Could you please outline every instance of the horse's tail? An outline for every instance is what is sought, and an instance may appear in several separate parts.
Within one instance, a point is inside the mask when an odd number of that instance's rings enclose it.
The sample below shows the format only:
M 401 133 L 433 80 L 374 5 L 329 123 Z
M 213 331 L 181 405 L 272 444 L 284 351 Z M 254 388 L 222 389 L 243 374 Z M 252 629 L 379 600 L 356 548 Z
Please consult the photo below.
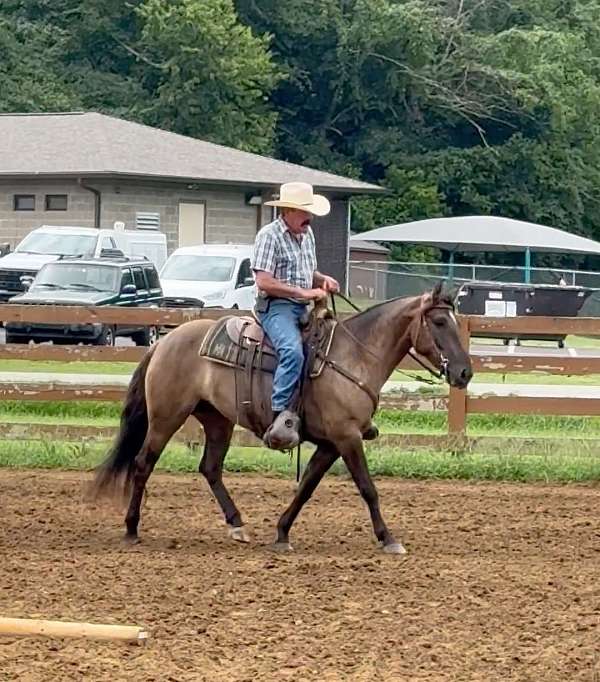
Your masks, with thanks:
M 135 464 L 135 458 L 143 445 L 148 429 L 148 417 L 145 386 L 145 381 L 148 367 L 155 347 L 149 350 L 135 370 L 129 385 L 121 417 L 119 432 L 105 460 L 96 468 L 96 474 L 89 491 L 89 500 L 93 501 L 102 498 L 120 498 L 124 501 L 129 499 Z

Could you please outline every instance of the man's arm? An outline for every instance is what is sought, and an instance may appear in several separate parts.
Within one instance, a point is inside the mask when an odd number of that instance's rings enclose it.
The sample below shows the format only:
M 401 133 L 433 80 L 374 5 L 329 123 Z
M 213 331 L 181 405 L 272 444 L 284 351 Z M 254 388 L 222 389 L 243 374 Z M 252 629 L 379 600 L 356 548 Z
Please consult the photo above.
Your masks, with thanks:
M 255 270 L 255 276 L 257 287 L 269 296 L 280 298 L 292 298 L 310 301 L 311 300 L 321 300 L 327 296 L 327 292 L 321 288 L 305 289 L 286 284 L 275 278 L 270 272 L 262 270 Z

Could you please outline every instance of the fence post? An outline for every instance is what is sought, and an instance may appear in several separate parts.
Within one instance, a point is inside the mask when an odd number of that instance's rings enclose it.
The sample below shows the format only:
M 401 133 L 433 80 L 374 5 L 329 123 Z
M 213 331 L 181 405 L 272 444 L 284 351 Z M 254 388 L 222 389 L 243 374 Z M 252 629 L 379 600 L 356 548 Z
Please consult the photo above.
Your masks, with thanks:
M 467 390 L 450 387 L 449 393 L 448 414 L 448 432 L 449 436 L 462 440 L 466 437 L 467 407 Z M 465 317 L 458 317 L 459 329 L 459 336 L 464 348 L 469 352 L 470 350 L 470 337 L 469 320 Z

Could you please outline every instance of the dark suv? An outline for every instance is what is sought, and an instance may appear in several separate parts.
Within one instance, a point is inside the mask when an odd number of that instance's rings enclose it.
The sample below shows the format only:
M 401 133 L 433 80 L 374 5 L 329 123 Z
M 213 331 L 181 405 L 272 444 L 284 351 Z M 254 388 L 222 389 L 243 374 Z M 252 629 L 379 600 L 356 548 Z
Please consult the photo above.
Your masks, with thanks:
M 113 250 L 99 258 L 86 259 L 69 257 L 44 265 L 25 293 L 11 298 L 9 302 L 16 304 L 104 306 L 141 307 L 159 307 L 163 297 L 159 276 L 154 265 L 146 259 L 128 258 Z M 6 326 L 6 343 L 27 343 L 31 340 L 40 342 L 49 341 L 56 343 L 91 343 L 97 345 L 114 345 L 116 336 L 129 336 L 138 345 L 152 345 L 158 338 L 158 328 L 123 325 L 113 326 L 99 323 L 79 324 L 57 324 L 18 322 L 7 322 Z

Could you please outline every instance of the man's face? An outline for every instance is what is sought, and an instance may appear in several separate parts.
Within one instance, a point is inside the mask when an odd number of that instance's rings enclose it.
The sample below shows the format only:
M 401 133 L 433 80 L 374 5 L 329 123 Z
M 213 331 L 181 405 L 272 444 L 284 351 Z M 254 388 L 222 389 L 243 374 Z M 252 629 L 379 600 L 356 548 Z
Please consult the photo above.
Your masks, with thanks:
M 311 214 L 305 211 L 297 209 L 284 209 L 282 216 L 290 232 L 295 235 L 300 235 L 306 233 L 310 224 Z

